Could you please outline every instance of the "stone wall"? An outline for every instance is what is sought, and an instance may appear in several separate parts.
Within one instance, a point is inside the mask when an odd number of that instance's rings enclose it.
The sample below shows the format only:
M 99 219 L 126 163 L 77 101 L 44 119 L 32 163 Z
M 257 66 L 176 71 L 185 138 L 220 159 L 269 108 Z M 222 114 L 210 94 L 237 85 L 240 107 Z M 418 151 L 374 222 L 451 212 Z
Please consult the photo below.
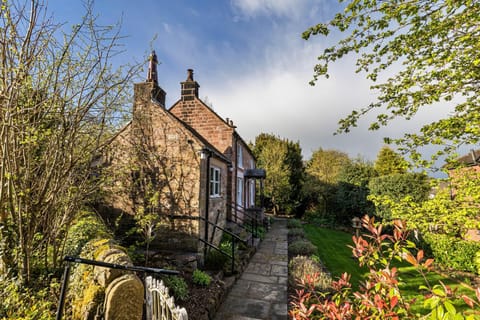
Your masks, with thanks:
M 67 310 L 68 319 L 79 320 L 93 320 L 98 315 L 104 315 L 104 320 L 113 320 L 142 319 L 143 307 L 144 289 L 142 281 L 134 274 L 126 271 L 82 264 L 74 264 L 70 282 L 68 296 L 69 301 L 67 305 L 71 305 L 71 310 Z M 81 256 L 83 258 L 121 265 L 132 265 L 131 261 L 124 249 L 119 246 L 111 239 L 101 239 L 89 241 L 82 251 Z
M 113 140 L 107 151 L 107 171 L 111 181 L 107 193 L 107 202 L 111 207 L 133 216 L 146 215 L 153 215 L 158 218 L 155 222 L 157 226 L 155 243 L 159 249 L 175 249 L 197 251 L 199 227 L 197 218 L 200 214 L 200 151 L 203 147 L 195 136 L 162 106 L 152 102 L 149 93 L 153 88 L 150 82 L 135 85 L 135 95 L 134 114 L 132 123 Z

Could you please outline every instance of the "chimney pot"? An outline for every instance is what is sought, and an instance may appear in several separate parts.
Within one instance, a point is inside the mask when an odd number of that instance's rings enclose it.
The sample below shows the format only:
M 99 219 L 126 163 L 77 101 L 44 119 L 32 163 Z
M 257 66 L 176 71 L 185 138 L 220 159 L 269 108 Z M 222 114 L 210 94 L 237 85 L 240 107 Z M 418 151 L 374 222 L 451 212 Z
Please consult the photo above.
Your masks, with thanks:
M 147 78 L 146 82 L 152 82 L 156 84 L 158 84 L 158 79 L 157 66 L 158 62 L 157 57 L 155 51 L 152 51 L 152 52 L 149 58 L 149 64 Z
M 194 81 L 193 74 L 194 70 L 192 69 L 188 69 L 187 72 L 187 81 Z
M 196 81 L 194 81 L 193 74 L 193 69 L 188 69 L 187 72 L 187 77 L 186 81 L 182 82 L 181 83 L 181 100 L 184 101 L 191 101 L 198 97 L 198 91 L 199 87 L 200 87 Z

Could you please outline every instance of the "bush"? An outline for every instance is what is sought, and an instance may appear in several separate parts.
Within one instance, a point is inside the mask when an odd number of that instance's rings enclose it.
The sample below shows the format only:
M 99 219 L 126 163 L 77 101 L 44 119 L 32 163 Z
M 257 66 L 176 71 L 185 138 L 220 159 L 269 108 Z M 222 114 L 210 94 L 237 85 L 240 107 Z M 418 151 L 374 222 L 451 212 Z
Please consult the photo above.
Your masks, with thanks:
M 325 291 L 329 289 L 331 284 L 332 279 L 328 273 L 324 272 L 322 266 L 316 261 L 310 257 L 304 256 L 297 256 L 292 258 L 289 264 L 289 282 L 290 286 L 294 287 L 298 287 L 298 284 L 302 282 L 308 275 L 312 275 L 316 274 L 318 275 L 315 280 L 314 286 L 316 290 Z
M 210 270 L 223 270 L 227 274 L 231 274 L 232 271 L 231 266 L 231 259 L 224 254 L 212 248 L 210 249 L 205 260 L 205 267 Z M 232 255 L 232 244 L 231 237 L 225 233 L 221 243 L 220 243 L 219 247 L 223 252 L 227 254 Z M 239 249 L 241 242 L 235 242 L 235 264 L 239 263 Z
M 287 227 L 290 228 L 302 228 L 302 224 L 300 220 L 296 219 L 289 219 L 287 222 Z
M 82 211 L 70 229 L 65 244 L 65 255 L 78 256 L 80 253 L 84 245 L 91 240 L 98 238 L 110 238 L 113 236 L 108 232 L 107 228 L 95 213 L 87 211 Z
M 457 294 L 455 290 L 442 283 L 433 284 L 428 282 L 427 274 L 432 271 L 433 259 L 425 259 L 423 250 L 416 250 L 414 243 L 407 240 L 406 223 L 398 220 L 394 221 L 394 234 L 382 234 L 382 226 L 378 225 L 366 215 L 363 219 L 363 225 L 369 232 L 354 238 L 353 254 L 361 266 L 368 266 L 369 271 L 365 276 L 362 286 L 355 292 L 350 281 L 350 275 L 344 272 L 337 281 L 332 281 L 331 285 L 332 289 L 328 292 L 323 292 L 315 288 L 317 274 L 307 275 L 301 283 L 301 289 L 297 290 L 293 296 L 289 313 L 290 318 L 298 320 L 303 319 L 418 319 L 420 315 L 412 311 L 410 298 L 403 296 L 399 286 L 401 277 L 397 268 L 392 265 L 392 261 L 403 260 L 411 264 L 422 276 L 426 282 L 418 287 L 420 294 L 416 299 L 427 309 L 428 314 L 421 316 L 422 319 L 474 319 L 473 313 L 480 307 L 480 288 L 476 289 L 476 299 L 462 294 Z M 463 301 L 472 310 L 458 311 L 452 302 Z
M 256 226 L 256 234 L 254 231 L 253 227 L 251 223 L 249 223 L 244 225 L 245 228 L 244 231 L 252 234 L 256 237 L 260 239 L 264 239 L 265 237 L 266 231 L 265 227 L 260 224 L 262 223 L 258 223 Z
M 0 277 L 0 299 L 2 303 L 0 303 L 0 319 L 17 319 L 21 320 L 34 319 L 44 320 L 53 319 L 57 304 L 57 298 L 59 295 L 60 284 L 54 280 L 45 288 L 29 288 L 21 287 L 19 282 L 14 279 L 7 279 Z
M 314 245 L 309 241 L 304 239 L 299 239 L 301 240 L 296 240 L 289 244 L 288 249 L 289 254 L 293 256 L 301 255 L 308 256 L 312 255 L 316 253 L 317 253 L 317 247 Z
M 198 269 L 195 269 L 193 273 L 192 278 L 193 283 L 194 283 L 198 285 L 208 287 L 211 281 L 211 276 L 206 273 Z
M 425 234 L 424 238 L 426 242 L 430 247 L 435 260 L 439 265 L 461 271 L 466 271 L 476 273 L 478 272 L 478 266 L 474 259 L 476 254 L 480 251 L 480 242 L 469 241 L 443 234 Z
M 476 273 L 480 275 L 480 251 L 478 251 L 475 256 L 475 260 L 474 260 L 476 268 Z
M 310 224 L 321 227 L 326 227 L 333 228 L 335 225 L 334 215 L 332 214 L 329 215 L 321 214 L 315 211 L 309 211 L 304 216 L 306 221 Z
M 292 228 L 288 230 L 288 236 L 294 238 L 305 238 L 305 233 L 303 228 Z
M 188 286 L 186 282 L 182 277 L 176 276 L 167 276 L 163 278 L 165 285 L 165 286 L 169 288 L 170 293 L 175 297 L 175 299 L 184 301 L 188 298 L 189 294 Z
M 216 250 L 213 249 L 209 251 L 205 260 L 205 267 L 210 270 L 222 270 L 227 262 L 231 260 L 227 257 L 227 256 Z

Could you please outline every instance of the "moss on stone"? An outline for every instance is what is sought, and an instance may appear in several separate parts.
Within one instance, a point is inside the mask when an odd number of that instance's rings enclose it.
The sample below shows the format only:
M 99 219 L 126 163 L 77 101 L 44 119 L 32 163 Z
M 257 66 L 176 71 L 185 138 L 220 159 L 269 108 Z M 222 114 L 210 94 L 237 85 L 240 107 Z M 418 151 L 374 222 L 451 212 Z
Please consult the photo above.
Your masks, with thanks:
M 99 281 L 101 272 L 105 272 L 105 268 L 100 268 L 89 265 L 81 264 L 73 265 L 73 270 L 70 282 L 69 291 L 69 298 L 71 302 L 72 314 L 72 319 L 93 319 L 98 307 L 102 307 L 105 296 L 105 281 Z M 117 244 L 113 239 L 105 238 L 90 240 L 84 247 L 80 255 L 83 258 L 103 261 L 105 257 L 108 257 L 107 252 L 114 250 L 117 256 L 121 256 L 124 261 L 130 261 L 125 249 Z

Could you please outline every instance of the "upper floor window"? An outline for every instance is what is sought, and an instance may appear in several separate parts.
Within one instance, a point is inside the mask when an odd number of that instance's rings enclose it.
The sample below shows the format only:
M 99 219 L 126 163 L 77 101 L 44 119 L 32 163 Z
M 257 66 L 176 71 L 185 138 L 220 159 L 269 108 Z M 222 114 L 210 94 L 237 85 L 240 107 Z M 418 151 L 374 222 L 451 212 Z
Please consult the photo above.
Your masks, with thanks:
M 220 196 L 220 180 L 221 175 L 220 173 L 220 169 L 215 167 L 210 167 L 210 183 L 209 188 L 210 186 L 209 194 L 214 197 L 216 196 Z
M 237 144 L 237 167 L 242 168 L 243 168 L 243 149 L 241 145 L 242 144 Z

